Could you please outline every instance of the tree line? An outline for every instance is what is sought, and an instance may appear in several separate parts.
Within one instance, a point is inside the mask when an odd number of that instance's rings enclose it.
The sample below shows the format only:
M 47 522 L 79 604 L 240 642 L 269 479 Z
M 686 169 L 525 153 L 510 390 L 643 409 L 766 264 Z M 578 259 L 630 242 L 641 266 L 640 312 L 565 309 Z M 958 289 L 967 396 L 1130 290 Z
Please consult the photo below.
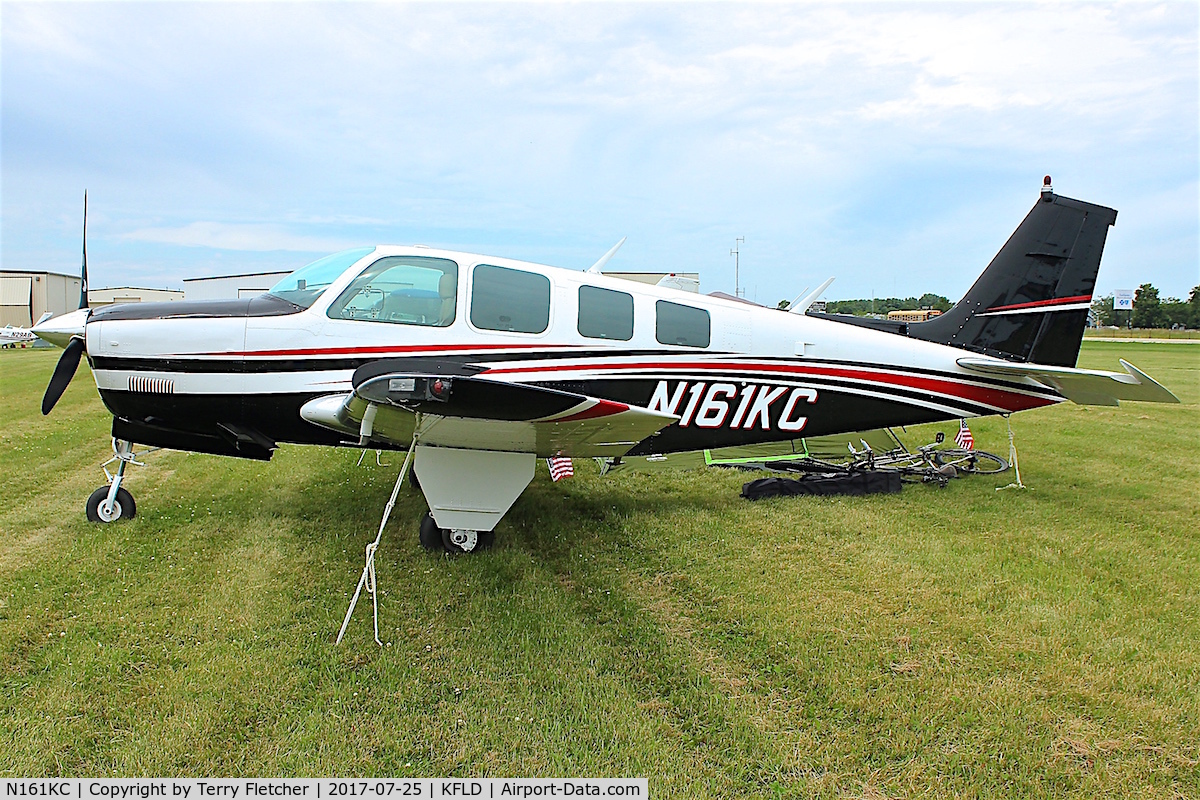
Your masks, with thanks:
M 914 310 L 930 308 L 945 312 L 954 305 L 945 297 L 927 292 L 919 297 L 897 298 L 882 298 L 832 301 L 826 302 L 826 312 L 837 314 L 852 314 L 856 315 L 873 314 L 885 315 L 889 312 L 901 310 Z M 781 301 L 780 308 L 786 308 L 788 301 Z
M 1160 298 L 1158 289 L 1149 283 L 1144 283 L 1135 292 L 1132 312 L 1114 310 L 1114 299 L 1112 295 L 1096 298 L 1091 305 L 1099 326 L 1111 326 L 1141 328 L 1200 328 L 1200 285 L 1192 288 L 1186 301 L 1170 297 Z
M 1192 288 L 1186 301 L 1170 297 L 1160 298 L 1158 289 L 1149 283 L 1140 285 L 1135 294 L 1132 312 L 1114 310 L 1114 297 L 1110 295 L 1095 298 L 1091 304 L 1098 326 L 1128 326 L 1136 328 L 1200 328 L 1200 285 Z M 927 292 L 919 297 L 858 299 L 826 302 L 826 313 L 864 315 L 873 314 L 884 315 L 892 311 L 933 308 L 945 313 L 954 304 L 945 297 Z M 779 303 L 779 308 L 786 308 L 789 302 L 785 300 Z

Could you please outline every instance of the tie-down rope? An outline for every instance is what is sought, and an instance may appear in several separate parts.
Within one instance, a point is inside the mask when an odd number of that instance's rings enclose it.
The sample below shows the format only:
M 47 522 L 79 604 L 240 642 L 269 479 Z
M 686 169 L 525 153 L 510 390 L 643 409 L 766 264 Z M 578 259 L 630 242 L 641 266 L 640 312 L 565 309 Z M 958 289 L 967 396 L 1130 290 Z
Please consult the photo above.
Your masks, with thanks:
M 402 484 L 406 476 L 417 441 L 415 429 L 413 439 L 387 504 L 375 540 L 366 546 L 364 568 L 341 627 L 335 644 L 340 644 L 364 586 L 373 599 L 374 637 L 377 645 L 384 646 L 379 636 L 378 613 L 378 598 L 374 557 L 380 543 L 383 531 L 389 519 Z
M 1008 429 L 1008 435 L 1010 447 L 1009 456 L 1009 460 L 1015 472 L 1016 480 L 1015 482 L 1002 487 L 996 487 L 997 491 L 1013 488 L 1027 489 L 1020 477 L 1017 449 L 1015 443 L 1015 439 L 1013 430 L 1011 426 L 1011 414 L 1004 415 Z

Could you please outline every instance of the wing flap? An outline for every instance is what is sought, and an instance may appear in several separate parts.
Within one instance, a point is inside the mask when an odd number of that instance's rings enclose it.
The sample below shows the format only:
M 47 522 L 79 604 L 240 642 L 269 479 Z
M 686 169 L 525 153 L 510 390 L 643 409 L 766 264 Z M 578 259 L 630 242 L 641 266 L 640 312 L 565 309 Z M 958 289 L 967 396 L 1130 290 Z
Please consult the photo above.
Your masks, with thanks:
M 975 358 L 961 358 L 956 361 L 960 367 L 975 372 L 993 375 L 1030 378 L 1055 390 L 1077 404 L 1118 406 L 1120 400 L 1146 402 L 1179 403 L 1178 397 L 1140 370 L 1122 359 L 1120 363 L 1125 369 L 1124 373 L 1027 363 L 1010 362 L 997 359 Z

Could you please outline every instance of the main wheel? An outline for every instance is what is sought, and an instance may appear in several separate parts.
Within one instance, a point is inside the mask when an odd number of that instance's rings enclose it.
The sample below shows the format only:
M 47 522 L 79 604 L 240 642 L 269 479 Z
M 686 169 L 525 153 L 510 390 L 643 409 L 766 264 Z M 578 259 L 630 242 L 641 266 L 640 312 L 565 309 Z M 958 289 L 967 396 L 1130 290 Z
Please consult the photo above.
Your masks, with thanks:
M 443 531 L 437 525 L 431 514 L 427 511 L 420 524 L 420 528 L 419 537 L 421 546 L 427 550 L 440 552 L 444 549 L 443 540 Z
M 118 488 L 114 501 L 111 508 L 107 502 L 110 486 L 102 486 L 94 491 L 90 496 L 86 505 L 87 519 L 91 522 L 111 523 L 121 519 L 132 519 L 136 513 L 136 504 L 131 494 L 123 488 Z
M 494 532 L 455 530 L 442 529 L 442 542 L 446 552 L 456 555 L 480 551 L 492 547 L 495 539 Z

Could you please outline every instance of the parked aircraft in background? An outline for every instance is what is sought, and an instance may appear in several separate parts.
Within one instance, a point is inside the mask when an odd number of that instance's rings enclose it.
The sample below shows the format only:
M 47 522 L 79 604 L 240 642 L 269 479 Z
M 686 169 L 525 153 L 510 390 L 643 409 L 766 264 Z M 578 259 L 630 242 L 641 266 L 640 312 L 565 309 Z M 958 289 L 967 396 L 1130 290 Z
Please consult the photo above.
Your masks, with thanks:
M 30 344 L 38 340 L 37 335 L 33 332 L 32 328 L 24 328 L 7 324 L 4 328 L 0 328 L 0 346 L 16 345 L 23 344 Z M 52 312 L 46 312 L 39 319 L 35 325 L 39 324 L 52 317 Z
M 327 256 L 289 275 L 266 294 L 251 299 L 87 307 L 36 326 L 36 335 L 66 348 L 43 399 L 44 414 L 56 404 L 85 352 L 112 420 L 119 470 L 88 502 L 89 519 L 107 522 L 134 515 L 134 500 L 120 484 L 135 444 L 267 460 L 281 442 L 409 451 L 430 510 L 419 528 L 424 546 L 464 553 L 490 544 L 496 525 L 532 479 L 537 457 L 627 457 L 790 440 L 808 436 L 1021 411 L 1062 402 L 1117 405 L 1119 399 L 1178 403 L 1169 391 L 1123 360 L 1124 373 L 1077 369 L 1075 365 L 1113 209 L 1055 195 L 1047 180 L 1034 207 L 962 300 L 943 316 L 914 324 L 805 313 L 818 291 L 786 312 L 722 298 L 508 259 L 415 246 L 364 247 Z

